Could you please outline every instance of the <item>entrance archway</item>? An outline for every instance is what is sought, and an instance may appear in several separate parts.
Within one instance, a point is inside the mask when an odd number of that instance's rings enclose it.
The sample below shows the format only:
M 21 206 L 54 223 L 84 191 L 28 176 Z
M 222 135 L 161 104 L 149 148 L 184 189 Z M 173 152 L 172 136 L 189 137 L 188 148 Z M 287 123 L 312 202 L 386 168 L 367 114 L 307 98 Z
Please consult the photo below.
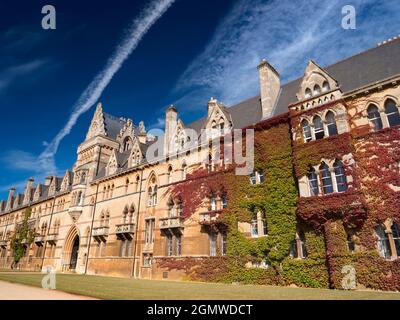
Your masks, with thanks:
M 77 263 L 78 259 L 79 247 L 79 238 L 80 237 L 76 236 L 73 244 L 70 261 L 70 270 L 75 270 L 76 268 Z
M 79 236 L 77 228 L 74 225 L 69 232 L 65 240 L 63 256 L 63 271 L 75 271 L 77 264 L 79 256 L 80 237 Z

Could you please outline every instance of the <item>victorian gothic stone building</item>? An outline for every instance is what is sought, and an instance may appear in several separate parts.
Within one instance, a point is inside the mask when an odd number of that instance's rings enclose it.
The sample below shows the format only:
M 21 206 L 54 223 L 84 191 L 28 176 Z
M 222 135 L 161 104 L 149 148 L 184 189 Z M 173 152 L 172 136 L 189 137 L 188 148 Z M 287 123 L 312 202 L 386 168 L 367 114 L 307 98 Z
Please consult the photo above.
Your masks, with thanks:
M 229 256 L 243 262 L 243 274 L 257 271 L 257 282 L 339 287 L 341 268 L 344 264 L 352 264 L 358 273 L 357 284 L 374 288 L 399 289 L 400 221 L 400 177 L 399 172 L 400 150 L 400 39 L 394 38 L 373 48 L 327 67 L 322 67 L 312 60 L 308 63 L 303 77 L 282 85 L 278 72 L 265 60 L 259 66 L 260 95 L 229 107 L 213 98 L 208 102 L 207 115 L 188 126 L 179 118 L 177 109 L 172 106 L 167 109 L 165 119 L 165 134 L 159 138 L 148 134 L 143 123 L 134 124 L 132 120 L 111 116 L 98 104 L 85 139 L 78 147 L 76 164 L 61 177 L 49 176 L 43 183 L 29 179 L 22 194 L 11 188 L 7 200 L 0 202 L 0 268 L 16 268 L 39 271 L 51 266 L 59 272 L 69 272 L 134 277 L 148 279 L 183 279 L 208 260 L 221 259 L 229 265 Z M 276 153 L 263 139 L 282 141 L 287 134 L 289 151 L 284 158 L 291 163 L 282 182 L 294 188 L 283 188 L 281 200 L 288 212 L 275 213 L 270 194 L 277 188 L 262 188 L 260 206 L 242 206 L 249 216 L 229 226 L 221 219 L 238 196 L 223 192 L 205 195 L 203 202 L 190 212 L 183 214 L 189 198 L 171 195 L 171 187 L 196 178 L 192 174 L 203 168 L 211 175 L 218 175 L 222 167 L 212 148 L 188 147 L 187 142 L 194 138 L 187 133 L 187 128 L 200 135 L 203 129 L 214 129 L 210 139 L 219 139 L 237 129 L 255 129 L 259 145 L 266 146 L 266 155 Z M 247 185 L 254 188 L 264 185 L 270 186 L 284 174 L 276 175 L 271 164 L 256 165 L 246 178 Z M 235 249 L 237 233 L 246 240 L 275 239 L 276 243 L 256 253 L 251 250 L 244 255 Z M 283 230 L 278 216 L 293 214 L 294 224 Z M 14 258 L 17 243 L 23 247 L 22 258 L 16 262 Z M 31 232 L 21 240 L 18 235 L 25 223 Z M 284 128 L 280 137 L 270 137 L 276 127 Z M 232 274 L 230 280 L 243 281 L 228 268 L 224 272 Z M 191 267 L 179 267 L 179 261 L 192 261 Z M 294 189 L 294 202 L 284 198 Z M 366 269 L 375 275 L 374 279 L 366 277 Z M 255 158 L 260 157 L 260 148 L 255 147 Z M 280 240 L 284 236 L 290 240 Z

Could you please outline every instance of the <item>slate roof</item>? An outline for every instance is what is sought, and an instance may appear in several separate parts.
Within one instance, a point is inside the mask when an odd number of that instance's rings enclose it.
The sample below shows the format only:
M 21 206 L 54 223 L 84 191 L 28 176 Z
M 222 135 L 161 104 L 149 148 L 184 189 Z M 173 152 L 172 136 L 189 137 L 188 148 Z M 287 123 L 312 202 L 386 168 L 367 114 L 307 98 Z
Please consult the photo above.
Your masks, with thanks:
M 360 53 L 324 68 L 333 78 L 337 80 L 343 93 L 350 92 L 357 89 L 383 80 L 400 74 L 400 38 Z M 231 115 L 233 122 L 234 128 L 242 128 L 258 122 L 262 120 L 261 103 L 260 96 L 258 95 L 230 107 L 226 109 Z M 297 101 L 296 93 L 298 93 L 303 77 L 300 77 L 281 86 L 281 91 L 276 105 L 273 112 L 272 116 L 276 116 L 287 112 L 289 105 Z M 186 126 L 199 132 L 208 118 L 204 117 Z
M 104 121 L 105 127 L 108 137 L 113 138 L 111 139 L 116 139 L 121 130 L 126 122 L 121 118 L 118 118 L 108 114 L 107 113 L 103 113 L 104 117 Z
M 335 80 L 337 80 L 341 89 L 345 93 L 350 92 L 365 86 L 370 85 L 383 80 L 400 74 L 400 39 L 397 39 L 380 46 L 368 50 L 343 60 L 324 68 Z M 282 86 L 282 91 L 275 110 L 274 115 L 278 115 L 287 112 L 288 105 L 297 101 L 296 95 L 299 90 L 302 79 L 301 77 Z

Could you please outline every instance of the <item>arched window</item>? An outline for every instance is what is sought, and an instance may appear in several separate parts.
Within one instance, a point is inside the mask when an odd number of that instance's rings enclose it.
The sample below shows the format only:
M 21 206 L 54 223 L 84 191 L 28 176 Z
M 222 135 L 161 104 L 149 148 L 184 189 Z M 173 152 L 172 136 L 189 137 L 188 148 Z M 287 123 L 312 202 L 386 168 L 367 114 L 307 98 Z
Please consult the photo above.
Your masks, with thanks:
M 153 189 L 153 206 L 157 205 L 158 199 L 158 188 L 156 184 Z
M 148 189 L 148 206 L 152 206 L 153 202 L 153 198 L 152 200 L 153 194 L 153 189 L 154 188 L 150 187 Z
M 133 204 L 132 204 L 129 209 L 129 217 L 130 223 L 135 223 L 135 218 L 134 214 L 135 212 L 135 208 Z
M 115 188 L 114 183 L 111 187 L 111 191 L 110 198 L 114 197 L 113 196 L 114 188 Z
M 398 225 L 399 224 L 393 223 L 392 227 L 391 227 L 393 239 L 394 242 L 397 255 L 397 257 L 400 257 L 400 231 Z M 393 254 L 392 255 L 393 257 Z
M 108 211 L 107 212 L 105 218 L 105 226 L 108 227 L 109 225 L 110 219 L 110 215 Z
M 389 127 L 397 126 L 400 125 L 400 117 L 399 110 L 396 104 L 392 99 L 388 99 L 385 104 L 385 112 L 387 116 L 389 125 Z
M 302 123 L 303 135 L 305 143 L 306 142 L 308 142 L 312 140 L 311 129 L 307 120 L 303 120 Z
M 373 124 L 374 130 L 375 131 L 381 130 L 383 128 L 383 124 L 382 121 L 378 107 L 374 105 L 370 105 L 367 110 L 368 113 L 368 117 L 372 124 Z
M 227 208 L 228 204 L 227 200 L 227 196 L 226 194 L 222 194 L 221 199 L 222 209 L 223 209 Z
M 132 147 L 132 142 L 130 138 L 131 137 L 126 137 L 123 144 L 123 151 L 127 151 L 131 149 Z
M 183 162 L 182 167 L 182 180 L 186 180 L 187 172 L 187 166 L 186 162 Z
M 169 166 L 168 169 L 168 174 L 167 172 L 168 178 L 168 183 L 172 183 L 173 182 L 172 177 L 173 170 L 172 166 Z
M 268 226 L 267 224 L 266 213 L 264 212 L 261 213 L 261 218 L 262 230 L 263 234 L 261 235 L 267 235 L 268 233 Z
M 306 88 L 305 93 L 305 98 L 307 99 L 312 97 L 312 92 L 310 88 Z
M 304 232 L 302 230 L 297 232 L 296 233 L 295 240 L 293 241 L 291 246 L 290 249 L 290 257 L 299 259 L 303 259 L 307 257 L 308 254 L 306 248 L 306 240 Z
M 347 184 L 347 180 L 344 168 L 342 162 L 337 160 L 334 164 L 335 178 L 336 176 L 337 191 L 339 192 L 343 192 L 347 191 L 348 187 Z
M 385 231 L 385 228 L 381 225 L 380 225 L 376 227 L 377 243 L 378 250 L 381 257 L 386 258 L 390 258 L 391 256 L 390 249 L 390 245 L 388 237 Z
M 328 111 L 326 115 L 326 120 L 329 136 L 333 136 L 338 134 L 337 126 L 334 113 L 332 111 Z
M 129 183 L 130 183 L 129 178 L 127 178 L 125 184 L 125 194 L 128 193 Z
M 332 181 L 331 173 L 327 164 L 323 163 L 322 164 L 319 169 L 320 169 L 320 171 L 322 179 L 322 185 L 324 194 L 329 194 L 334 192 Z
M 257 213 L 254 213 L 254 211 L 252 215 L 251 226 L 251 236 L 254 237 L 258 237 L 258 220 Z
M 218 129 L 217 122 L 214 120 L 213 119 L 211 127 L 212 129 L 211 137 L 214 138 L 217 136 L 218 136 Z
M 219 125 L 218 123 L 220 134 L 220 135 L 224 135 L 225 133 L 225 121 L 223 117 L 222 116 L 219 120 Z
M 101 212 L 100 221 L 100 226 L 104 226 L 105 224 L 105 215 L 103 211 Z
M 311 196 L 317 196 L 319 193 L 318 177 L 315 171 L 316 170 L 312 168 L 308 174 L 309 187 Z
M 322 91 L 325 92 L 329 91 L 330 89 L 329 83 L 326 81 L 324 81 L 322 87 Z
M 315 137 L 316 140 L 323 139 L 325 135 L 324 130 L 324 128 L 322 120 L 319 116 L 315 116 L 313 120 L 314 127 L 314 131 Z
M 321 89 L 319 85 L 315 85 L 313 90 L 313 94 L 316 95 L 322 94 L 321 93 Z
M 76 202 L 76 205 L 81 205 L 82 203 L 81 204 L 82 200 L 82 191 L 79 191 L 78 194 Z
M 175 217 L 175 207 L 174 202 L 172 198 L 170 198 L 167 205 L 168 205 L 168 217 L 171 218 Z
M 208 163 L 207 168 L 208 166 L 208 172 L 210 173 L 214 171 L 214 166 L 213 159 L 211 154 L 209 154 L 208 159 Z
M 123 211 L 122 222 L 123 224 L 127 223 L 128 214 L 129 212 L 128 206 L 125 206 Z
M 136 185 L 135 183 L 136 188 L 136 192 L 138 192 L 140 187 L 140 179 L 139 175 L 137 175 L 136 180 Z
M 212 211 L 216 211 L 217 209 L 217 201 L 215 196 L 212 196 L 210 199 L 211 212 Z
M 182 201 L 179 197 L 177 200 L 176 198 L 176 212 L 178 217 L 181 218 L 182 218 L 183 212 L 183 206 Z

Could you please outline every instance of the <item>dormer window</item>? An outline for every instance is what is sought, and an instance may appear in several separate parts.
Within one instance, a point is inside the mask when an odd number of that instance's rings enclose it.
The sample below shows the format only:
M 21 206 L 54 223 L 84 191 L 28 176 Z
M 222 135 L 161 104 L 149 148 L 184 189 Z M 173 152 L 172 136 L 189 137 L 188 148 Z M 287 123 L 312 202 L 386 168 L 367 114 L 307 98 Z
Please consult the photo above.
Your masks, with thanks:
M 328 92 L 330 90 L 330 86 L 328 82 L 326 81 L 324 81 L 322 87 L 322 91 L 324 92 Z
M 313 95 L 316 96 L 321 94 L 321 89 L 319 85 L 315 85 L 313 91 Z
M 132 142 L 130 138 L 128 137 L 126 137 L 123 144 L 123 151 L 126 151 L 131 150 L 132 146 Z
M 312 92 L 310 88 L 306 88 L 305 93 L 305 98 L 308 99 L 312 97 Z

